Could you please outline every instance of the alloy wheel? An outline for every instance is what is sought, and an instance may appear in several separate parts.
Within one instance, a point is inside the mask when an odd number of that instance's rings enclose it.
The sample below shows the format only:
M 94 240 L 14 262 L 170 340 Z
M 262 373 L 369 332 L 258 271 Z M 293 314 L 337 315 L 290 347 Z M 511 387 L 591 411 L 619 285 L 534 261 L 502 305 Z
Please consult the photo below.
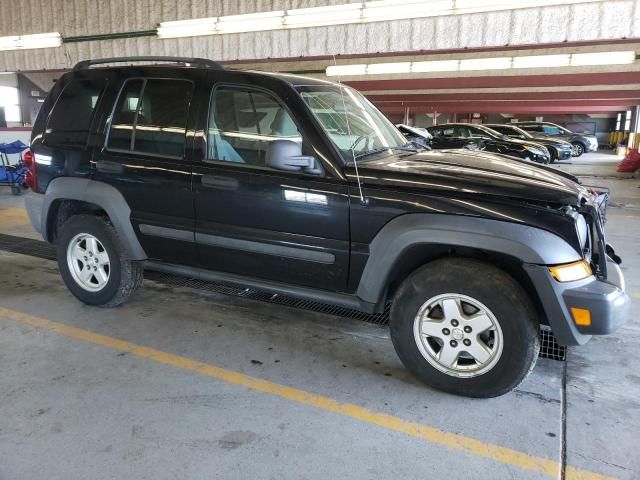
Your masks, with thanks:
M 103 245 L 95 236 L 85 233 L 80 233 L 74 237 L 69 243 L 67 249 L 67 263 L 71 274 L 76 283 L 85 290 L 92 292 L 97 292 L 101 290 L 105 287 L 109 280 L 111 270 L 109 256 Z
M 572 156 L 576 157 L 581 155 L 584 153 L 584 149 L 582 145 L 577 143 L 576 144 L 572 144 Z
M 498 321 L 492 312 L 481 302 L 468 296 L 454 293 L 447 293 L 430 298 L 422 305 L 414 319 L 414 337 L 421 354 L 435 369 L 452 376 L 470 378 L 484 374 L 493 368 L 501 356 L 503 347 L 503 334 Z

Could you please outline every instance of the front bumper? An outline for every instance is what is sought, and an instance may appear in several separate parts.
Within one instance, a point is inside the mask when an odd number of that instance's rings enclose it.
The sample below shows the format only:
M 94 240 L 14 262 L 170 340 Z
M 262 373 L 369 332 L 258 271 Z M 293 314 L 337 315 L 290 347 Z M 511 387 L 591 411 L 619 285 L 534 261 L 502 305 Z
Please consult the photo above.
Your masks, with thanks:
M 567 150 L 558 150 L 558 160 L 566 160 L 571 158 L 572 156 L 571 148 Z
M 625 284 L 623 275 L 618 265 L 609 258 L 607 264 L 608 277 L 606 281 L 598 279 L 594 276 L 579 281 L 562 283 L 555 280 L 550 274 L 546 266 L 534 265 L 525 265 L 526 270 L 536 288 L 549 323 L 559 344 L 564 345 L 580 345 L 585 343 L 594 335 L 600 335 L 609 334 L 626 322 L 629 313 L 630 300 L 625 291 Z M 590 312 L 591 320 L 590 325 L 576 325 L 570 308 L 586 309 Z
M 586 145 L 586 151 L 585 153 L 591 152 L 595 152 L 598 150 L 599 146 L 598 141 L 596 140 L 594 141 L 588 142 Z

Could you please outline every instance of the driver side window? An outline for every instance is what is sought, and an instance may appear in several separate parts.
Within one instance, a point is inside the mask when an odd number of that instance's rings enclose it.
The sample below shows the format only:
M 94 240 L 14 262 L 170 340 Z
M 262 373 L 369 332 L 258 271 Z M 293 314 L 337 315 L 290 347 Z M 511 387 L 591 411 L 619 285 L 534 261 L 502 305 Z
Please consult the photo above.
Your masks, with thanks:
M 266 154 L 269 143 L 275 140 L 288 140 L 301 143 L 302 137 L 289 113 L 270 95 L 259 91 L 230 87 L 216 87 L 211 98 L 207 143 L 208 147 L 207 159 L 262 167 L 266 167 Z

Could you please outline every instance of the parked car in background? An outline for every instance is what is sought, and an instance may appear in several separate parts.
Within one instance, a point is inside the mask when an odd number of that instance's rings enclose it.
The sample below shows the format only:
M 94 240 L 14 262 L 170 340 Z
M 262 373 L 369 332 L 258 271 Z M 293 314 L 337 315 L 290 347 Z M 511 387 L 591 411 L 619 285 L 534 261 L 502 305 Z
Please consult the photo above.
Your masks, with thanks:
M 428 132 L 433 136 L 431 147 L 435 149 L 469 148 L 483 150 L 512 156 L 545 164 L 550 163 L 551 155 L 543 144 L 511 138 L 487 127 L 482 125 L 459 123 L 450 123 L 427 128 Z
M 557 160 L 565 160 L 571 158 L 572 154 L 572 145 L 566 141 L 550 137 L 545 137 L 541 136 L 536 138 L 526 131 L 516 126 L 507 124 L 485 124 L 485 126 L 511 138 L 514 138 L 531 141 L 544 145 L 549 151 L 551 155 L 551 164 Z
M 395 125 L 405 137 L 409 141 L 426 148 L 431 148 L 432 135 L 428 132 L 426 128 L 416 127 L 409 126 L 404 124 Z
M 551 137 L 560 138 L 570 143 L 573 148 L 572 154 L 575 158 L 581 156 L 583 153 L 594 152 L 598 150 L 598 139 L 593 135 L 584 134 L 573 132 L 559 125 L 549 122 L 515 122 L 514 125 L 530 133 L 534 138 L 539 139 Z

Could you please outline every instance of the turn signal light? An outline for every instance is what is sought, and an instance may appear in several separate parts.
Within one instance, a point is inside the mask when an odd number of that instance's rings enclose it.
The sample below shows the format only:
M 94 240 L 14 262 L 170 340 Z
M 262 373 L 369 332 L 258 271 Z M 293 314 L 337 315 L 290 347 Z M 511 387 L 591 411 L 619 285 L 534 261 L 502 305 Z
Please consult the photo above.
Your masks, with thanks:
M 590 311 L 586 309 L 571 307 L 571 311 L 575 324 L 579 326 L 591 326 L 591 318 Z
M 30 150 L 28 150 L 23 153 L 22 160 L 28 171 L 25 173 L 24 180 L 25 185 L 31 189 L 32 191 L 36 191 L 37 187 L 36 168 L 35 160 L 33 152 Z
M 549 267 L 549 270 L 552 276 L 559 282 L 565 282 L 574 281 L 586 278 L 594 274 L 589 263 L 585 260 L 581 260 L 576 262 Z

